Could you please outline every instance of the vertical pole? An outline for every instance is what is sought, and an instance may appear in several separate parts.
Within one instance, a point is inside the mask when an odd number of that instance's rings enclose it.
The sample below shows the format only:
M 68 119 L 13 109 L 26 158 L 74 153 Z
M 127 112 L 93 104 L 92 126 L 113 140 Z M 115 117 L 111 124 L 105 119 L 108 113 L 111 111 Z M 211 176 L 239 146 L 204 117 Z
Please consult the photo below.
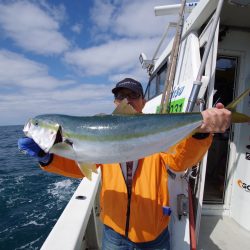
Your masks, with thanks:
M 182 0 L 181 9 L 180 7 L 179 15 L 179 19 L 175 36 L 172 49 L 171 51 L 170 58 L 167 70 L 165 83 L 164 85 L 164 89 L 162 95 L 160 107 L 160 113 L 165 113 L 167 110 L 163 107 L 167 106 L 170 98 L 170 93 L 173 86 L 173 84 L 175 73 L 176 66 L 180 43 L 184 19 L 184 13 L 186 2 L 186 0 Z
M 186 112 L 192 112 L 193 109 L 197 99 L 202 83 L 201 81 L 202 77 L 205 67 L 207 60 L 213 41 L 215 33 L 219 19 L 220 15 L 224 0 L 219 0 L 216 11 L 214 17 L 214 19 L 209 36 L 205 50 L 200 67 L 198 72 L 197 77 L 193 84 L 192 90 L 189 98 L 188 103 L 186 110 Z

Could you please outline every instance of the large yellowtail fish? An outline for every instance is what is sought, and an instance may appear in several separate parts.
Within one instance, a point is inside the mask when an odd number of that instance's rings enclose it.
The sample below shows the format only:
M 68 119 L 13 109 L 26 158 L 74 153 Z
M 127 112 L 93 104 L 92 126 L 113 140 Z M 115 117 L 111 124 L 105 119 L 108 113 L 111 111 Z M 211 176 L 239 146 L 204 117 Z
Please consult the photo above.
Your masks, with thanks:
M 81 117 L 55 114 L 41 115 L 29 120 L 24 129 L 25 135 L 33 139 L 45 152 L 49 152 L 70 159 L 75 160 L 83 173 L 87 178 L 91 179 L 92 171 L 95 171 L 95 164 L 114 163 L 136 160 L 155 153 L 164 151 L 192 133 L 201 125 L 203 119 L 201 113 L 186 113 L 164 114 L 137 114 L 131 109 L 132 107 L 124 102 L 117 108 L 112 115 L 101 115 L 86 117 Z M 250 117 L 233 111 L 233 122 L 246 122 L 250 121 Z M 236 105 L 250 90 L 250 88 L 227 107 L 234 109 Z

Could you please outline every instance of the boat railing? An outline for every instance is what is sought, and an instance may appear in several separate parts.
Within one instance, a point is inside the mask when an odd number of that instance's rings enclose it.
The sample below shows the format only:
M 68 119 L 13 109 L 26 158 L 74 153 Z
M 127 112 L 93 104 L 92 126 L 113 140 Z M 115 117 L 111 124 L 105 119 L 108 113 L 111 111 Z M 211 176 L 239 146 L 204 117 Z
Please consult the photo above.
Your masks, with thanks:
M 99 213 L 98 208 L 99 197 L 96 196 L 99 190 L 100 182 L 100 170 L 98 170 L 98 174 L 92 174 L 92 181 L 90 181 L 85 178 L 82 180 L 60 217 L 45 241 L 41 249 L 44 250 L 55 250 L 68 249 L 72 250 L 87 249 L 100 249 L 100 223 L 97 218 Z

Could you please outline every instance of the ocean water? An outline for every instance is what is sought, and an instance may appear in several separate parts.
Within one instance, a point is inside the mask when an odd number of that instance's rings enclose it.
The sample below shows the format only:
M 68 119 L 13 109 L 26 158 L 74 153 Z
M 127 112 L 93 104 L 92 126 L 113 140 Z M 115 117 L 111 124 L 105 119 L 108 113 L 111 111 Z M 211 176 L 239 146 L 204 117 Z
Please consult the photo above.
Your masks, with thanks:
M 51 230 L 80 182 L 81 180 L 64 177 L 57 175 L 48 173 L 40 169 L 36 160 L 20 152 L 17 147 L 17 139 L 23 136 L 22 126 L 0 126 L 0 250 L 28 249 L 39 249 Z

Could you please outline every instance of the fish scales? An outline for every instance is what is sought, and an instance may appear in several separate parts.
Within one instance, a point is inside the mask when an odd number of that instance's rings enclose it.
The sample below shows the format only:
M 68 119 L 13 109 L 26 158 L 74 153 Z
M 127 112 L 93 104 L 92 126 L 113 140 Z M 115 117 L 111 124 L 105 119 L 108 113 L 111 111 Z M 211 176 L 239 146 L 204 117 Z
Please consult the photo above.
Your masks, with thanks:
M 171 146 L 188 135 L 196 128 L 201 125 L 202 117 L 200 113 L 194 113 L 190 114 L 161 114 L 131 115 L 114 115 L 83 117 L 77 117 L 62 115 L 44 115 L 36 117 L 30 121 L 27 136 L 31 136 L 45 152 L 52 152 L 61 156 L 75 160 L 79 162 L 100 163 L 104 163 L 123 162 L 131 160 L 136 160 L 154 153 L 167 150 Z M 63 140 L 71 141 L 71 147 L 61 146 L 53 146 L 53 142 L 45 145 L 42 141 L 41 137 L 47 137 L 45 134 L 42 136 L 42 129 L 47 128 L 52 130 L 48 134 L 55 134 L 60 127 Z M 39 131 L 38 135 L 35 131 Z
M 202 117 L 200 113 L 194 113 L 192 114 L 177 114 L 165 115 L 159 114 L 137 115 L 130 116 L 124 115 L 113 115 L 99 116 L 81 117 L 61 115 L 47 115 L 37 116 L 33 121 L 45 121 L 51 124 L 59 124 L 62 129 L 62 133 L 68 136 L 76 137 L 83 140 L 95 140 L 99 141 L 112 140 L 120 140 L 144 136 L 169 130 L 176 128 L 176 126 L 183 126 L 191 122 L 202 120 Z

